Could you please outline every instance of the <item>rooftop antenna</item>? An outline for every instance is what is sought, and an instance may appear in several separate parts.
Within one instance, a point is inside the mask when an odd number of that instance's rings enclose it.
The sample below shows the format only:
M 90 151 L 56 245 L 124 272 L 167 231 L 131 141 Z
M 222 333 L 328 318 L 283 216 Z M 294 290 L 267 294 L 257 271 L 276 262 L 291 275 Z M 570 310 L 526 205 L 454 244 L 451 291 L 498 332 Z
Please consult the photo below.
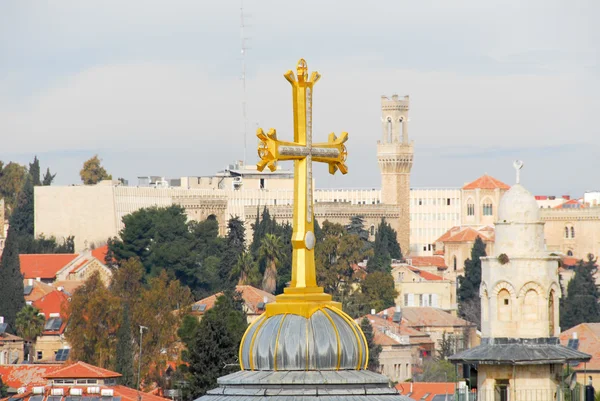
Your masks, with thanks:
M 242 114 L 243 136 L 244 149 L 243 158 L 244 165 L 246 165 L 247 139 L 247 124 L 246 101 L 246 51 L 248 48 L 246 42 L 247 38 L 245 34 L 244 7 L 243 0 L 240 0 L 240 21 L 241 55 L 241 69 L 242 91 Z

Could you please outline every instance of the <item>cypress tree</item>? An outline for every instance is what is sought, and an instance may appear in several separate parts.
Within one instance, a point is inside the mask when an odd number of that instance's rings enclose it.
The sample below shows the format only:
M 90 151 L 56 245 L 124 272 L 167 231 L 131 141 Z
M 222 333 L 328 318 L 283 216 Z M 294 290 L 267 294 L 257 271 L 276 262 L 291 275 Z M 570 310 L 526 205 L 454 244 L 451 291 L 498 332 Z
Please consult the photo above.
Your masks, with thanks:
M 115 368 L 118 373 L 121 373 L 120 384 L 131 388 L 135 387 L 133 355 L 134 355 L 132 333 L 132 327 L 130 317 L 130 310 L 129 303 L 125 302 L 123 309 L 121 323 L 117 332 L 116 359 L 116 363 Z
M 215 306 L 205 313 L 198 329 L 196 338 L 188 352 L 190 391 L 194 398 L 201 396 L 217 385 L 217 378 L 224 375 L 239 370 L 238 351 L 241 340 L 247 326 L 246 316 L 243 310 L 240 294 L 232 291 L 225 291 L 216 301 Z
M 235 268 L 240 255 L 245 251 L 245 228 L 243 223 L 237 216 L 229 219 L 228 224 L 228 232 L 225 249 L 221 259 L 219 274 L 221 280 L 225 287 L 233 288 L 237 282 L 237 278 L 232 277 L 231 271 Z
M 596 259 L 590 254 L 587 261 L 580 260 L 575 270 L 575 275 L 568 284 L 567 289 L 567 296 L 563 296 L 561 300 L 560 319 L 561 325 L 564 329 L 568 329 L 582 323 L 589 323 L 600 322 L 600 306 L 599 301 L 600 297 L 600 293 L 594 279 L 594 274 L 597 272 Z
M 465 275 L 458 277 L 459 286 L 457 295 L 458 299 L 459 312 L 460 316 L 469 321 L 477 324 L 478 329 L 481 327 L 481 306 L 479 294 L 479 289 L 481 282 L 481 257 L 487 256 L 485 249 L 486 246 L 478 235 L 471 250 L 471 258 L 465 261 Z
M 45 174 L 44 175 L 42 183 L 43 186 L 50 186 L 55 178 L 56 177 L 56 173 L 52 175 L 48 167 L 47 170 Z
M 370 272 L 378 271 L 389 272 L 391 271 L 391 259 L 402 259 L 402 253 L 397 238 L 397 233 L 383 218 L 379 225 L 375 236 L 374 249 L 374 256 L 368 260 L 367 267 Z
M 5 245 L 0 262 L 0 281 L 2 288 L 0 291 L 0 316 L 3 316 L 11 331 L 14 333 L 17 313 L 25 306 L 23 279 L 20 269 L 19 252 L 16 233 L 12 225 L 9 228 Z
M 34 229 L 34 201 L 33 182 L 32 177 L 28 175 L 26 179 L 17 201 L 17 206 L 10 219 L 10 227 L 14 228 L 16 236 L 20 239 L 24 237 L 30 237 L 33 241 Z M 27 253 L 22 247 L 21 248 L 22 253 Z
M 33 185 L 36 186 L 41 186 L 42 184 L 40 177 L 41 176 L 39 160 L 36 155 L 35 157 L 34 155 L 34 162 L 29 164 L 29 173 L 31 176 L 33 181 Z
M 367 317 L 363 317 L 360 324 L 361 329 L 365 336 L 369 353 L 368 365 L 367 366 L 368 370 L 375 372 L 378 372 L 380 363 L 379 362 L 379 356 L 382 350 L 382 346 L 375 344 L 374 339 L 374 334 L 372 325 Z

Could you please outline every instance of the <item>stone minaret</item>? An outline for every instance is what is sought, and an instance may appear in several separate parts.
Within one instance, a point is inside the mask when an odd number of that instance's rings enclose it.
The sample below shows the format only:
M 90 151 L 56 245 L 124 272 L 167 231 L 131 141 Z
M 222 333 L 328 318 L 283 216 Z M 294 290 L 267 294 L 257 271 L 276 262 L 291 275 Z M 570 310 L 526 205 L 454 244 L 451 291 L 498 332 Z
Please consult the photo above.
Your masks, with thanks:
M 448 358 L 454 363 L 473 364 L 477 366 L 477 379 L 470 384 L 478 389 L 478 400 L 528 400 L 534 393 L 536 401 L 552 401 L 564 399 L 560 387 L 563 364 L 590 360 L 589 355 L 561 346 L 558 337 L 560 333 L 559 320 L 559 299 L 561 295 L 558 274 L 558 258 L 549 254 L 544 245 L 544 224 L 541 220 L 539 207 L 533 195 L 519 183 L 519 171 L 523 164 L 517 161 L 517 183 L 505 193 L 500 202 L 495 230 L 495 240 L 494 255 L 482 258 L 480 295 L 482 336 L 481 345 L 461 352 Z
M 410 226 L 409 211 L 410 189 L 410 174 L 413 162 L 413 144 L 409 141 L 408 128 L 409 95 L 399 100 L 398 95 L 394 95 L 390 99 L 385 96 L 381 97 L 382 123 L 382 138 L 378 143 L 378 160 L 382 177 L 382 203 L 387 204 L 398 205 L 400 212 L 400 217 L 396 229 L 398 233 L 398 238 L 403 254 L 407 255 L 410 250 Z

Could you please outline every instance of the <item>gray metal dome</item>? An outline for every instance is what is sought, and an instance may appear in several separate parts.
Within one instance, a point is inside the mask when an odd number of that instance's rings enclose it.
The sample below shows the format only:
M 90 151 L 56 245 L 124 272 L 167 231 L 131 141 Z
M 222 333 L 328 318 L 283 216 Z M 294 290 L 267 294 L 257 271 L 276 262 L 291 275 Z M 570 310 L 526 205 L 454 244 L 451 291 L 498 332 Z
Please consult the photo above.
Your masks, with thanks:
M 281 371 L 300 370 L 355 370 L 364 369 L 368 359 L 368 351 L 365 338 L 359 326 L 341 310 L 331 307 L 323 307 L 314 312 L 308 319 L 303 316 L 288 313 L 275 315 L 268 317 L 264 314 L 247 329 L 240 347 L 240 363 L 243 370 Z

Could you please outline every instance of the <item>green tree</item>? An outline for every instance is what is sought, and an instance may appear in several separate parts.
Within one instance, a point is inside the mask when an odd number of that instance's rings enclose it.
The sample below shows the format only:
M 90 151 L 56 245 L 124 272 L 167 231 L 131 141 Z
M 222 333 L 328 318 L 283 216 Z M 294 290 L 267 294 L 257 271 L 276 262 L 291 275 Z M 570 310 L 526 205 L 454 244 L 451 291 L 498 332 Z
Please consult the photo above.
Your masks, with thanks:
M 54 180 L 56 176 L 56 172 L 55 174 L 51 174 L 50 170 L 51 169 L 47 168 L 46 172 L 43 177 L 42 184 L 44 186 L 50 186 Z
M 42 334 L 45 322 L 44 316 L 39 315 L 39 310 L 31 305 L 25 305 L 16 316 L 15 330 L 17 335 L 24 339 L 26 343 L 25 348 L 25 360 L 31 353 L 32 348 L 31 346 L 36 340 L 38 336 Z
M 364 222 L 364 216 L 361 215 L 351 216 L 350 223 L 346 227 L 347 233 L 353 235 L 357 235 L 366 247 L 370 247 L 369 238 L 369 232 L 365 229 Z
M 374 309 L 380 311 L 394 305 L 398 293 L 395 288 L 394 280 L 391 274 L 378 271 L 367 274 L 361 284 L 361 290 L 363 297 L 363 301 L 362 303 L 366 308 L 360 312 L 367 313 L 370 309 Z
M 266 234 L 259 249 L 259 257 L 267 262 L 262 283 L 262 289 L 267 292 L 274 293 L 277 286 L 277 268 L 283 257 L 282 249 L 283 245 L 280 237 L 273 234 Z
M 229 219 L 228 224 L 228 233 L 225 242 L 225 248 L 222 255 L 219 272 L 222 282 L 228 284 L 230 288 L 234 287 L 240 277 L 231 274 L 235 270 L 241 255 L 244 254 L 245 248 L 245 230 L 244 223 L 237 216 Z
M 444 331 L 442 337 L 440 341 L 440 346 L 438 352 L 438 359 L 442 360 L 446 360 L 450 356 L 454 354 L 455 347 L 455 343 L 452 337 L 447 335 L 446 331 Z
M 582 323 L 589 323 L 600 322 L 600 293 L 594 279 L 597 270 L 596 259 L 593 255 L 589 254 L 586 261 L 580 260 L 575 269 L 575 275 L 568 284 L 567 289 L 567 295 L 562 297 L 561 301 L 560 316 L 561 325 L 564 330 L 568 329 Z
M 17 163 L 11 162 L 5 166 L 0 160 L 0 198 L 4 198 L 5 202 L 6 215 L 9 219 L 17 205 L 18 198 L 27 176 L 27 169 L 23 166 Z
M 134 344 L 132 336 L 132 328 L 130 316 L 131 313 L 129 305 L 126 301 L 123 307 L 121 322 L 117 331 L 116 357 L 115 370 L 122 375 L 120 379 L 120 384 L 132 388 L 135 386 L 134 371 L 134 363 L 133 359 L 134 355 Z
M 41 177 L 39 160 L 36 155 L 35 157 L 34 155 L 34 160 L 33 162 L 29 164 L 29 173 L 31 176 L 33 181 L 33 185 L 36 186 L 42 186 Z
M 458 291 L 458 303 L 460 316 L 470 322 L 476 323 L 478 328 L 481 329 L 481 306 L 479 294 L 479 289 L 481 282 L 481 257 L 487 256 L 485 248 L 486 246 L 478 235 L 471 250 L 471 258 L 465 261 L 465 276 L 459 276 L 458 279 L 459 286 Z
M 456 382 L 456 375 L 455 366 L 451 363 L 445 360 L 437 360 L 433 358 L 428 358 L 423 364 L 423 372 L 419 378 L 419 381 L 426 382 Z
M 367 346 L 369 351 L 369 357 L 367 366 L 369 370 L 375 372 L 379 372 L 380 364 L 379 360 L 379 356 L 382 350 L 382 346 L 375 343 L 374 340 L 374 334 L 372 325 L 367 317 L 363 317 L 360 324 L 361 329 L 365 336 L 367 342 Z
M 27 236 L 30 243 L 33 239 L 34 231 L 34 215 L 33 182 L 31 177 L 27 175 L 23 187 L 19 193 L 19 195 L 16 207 L 10 219 L 10 226 L 14 228 L 16 234 L 19 239 L 20 249 L 22 253 L 26 253 L 21 244 Z
M 15 228 L 11 225 L 9 228 L 5 246 L 0 261 L 0 283 L 2 283 L 2 289 L 0 292 L 0 316 L 3 316 L 11 331 L 14 333 L 17 315 L 25 305 L 23 279 L 20 268 L 19 253 Z
M 397 233 L 383 218 L 378 226 L 378 227 L 375 237 L 373 257 L 368 260 L 367 267 L 369 272 L 380 271 L 389 273 L 391 270 L 391 259 L 402 259 L 402 255 L 400 246 L 397 240 Z
M 218 377 L 239 370 L 238 352 L 241 340 L 247 326 L 246 316 L 243 310 L 241 296 L 233 291 L 226 291 L 223 295 L 218 297 L 214 307 L 205 313 L 197 331 L 197 335 L 193 339 L 192 343 L 188 345 L 189 380 L 191 393 L 194 398 L 201 396 L 216 386 Z
M 101 164 L 101 160 L 98 158 L 98 155 L 94 155 L 93 157 L 84 162 L 82 170 L 80 171 L 80 175 L 82 182 L 86 185 L 93 185 L 103 180 L 109 180 L 113 178 L 107 172 Z
M 237 285 L 247 285 L 260 286 L 261 281 L 262 281 L 258 267 L 252 258 L 251 252 L 244 252 L 238 256 L 237 262 L 234 268 L 231 272 L 231 280 L 237 280 Z

